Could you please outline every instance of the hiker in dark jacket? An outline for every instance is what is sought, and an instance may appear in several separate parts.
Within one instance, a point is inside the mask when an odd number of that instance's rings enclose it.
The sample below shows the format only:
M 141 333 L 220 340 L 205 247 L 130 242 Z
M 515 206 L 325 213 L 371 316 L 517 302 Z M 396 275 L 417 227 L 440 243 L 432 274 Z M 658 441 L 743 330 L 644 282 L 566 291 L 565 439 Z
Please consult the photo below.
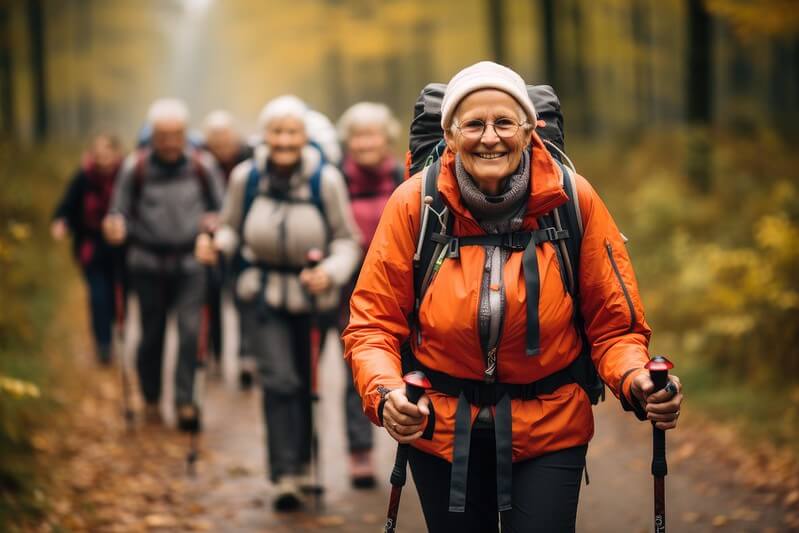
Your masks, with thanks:
M 80 167 L 71 180 L 54 214 L 51 229 L 52 238 L 61 241 L 69 232 L 72 236 L 73 253 L 83 272 L 88 288 L 92 330 L 97 358 L 102 364 L 109 364 L 111 356 L 111 332 L 114 309 L 113 292 L 115 254 L 119 252 L 112 249 L 102 237 L 101 230 L 102 219 L 108 211 L 115 180 L 121 161 L 121 148 L 117 138 L 106 133 L 95 137 L 89 150 L 84 154 Z
M 225 110 L 217 110 L 208 114 L 203 122 L 204 148 L 214 157 L 222 172 L 226 188 L 233 170 L 238 164 L 252 157 L 252 149 L 244 143 L 236 128 L 232 115 Z M 210 343 L 217 370 L 221 370 L 221 360 L 223 345 L 222 330 L 222 298 L 223 286 L 234 277 L 228 265 L 221 265 L 219 275 L 214 276 L 213 294 L 209 305 L 210 317 Z M 249 348 L 247 344 L 248 335 L 240 320 L 239 337 L 240 371 L 240 382 L 243 389 L 250 386 L 255 365 L 252 357 L 248 357 Z M 238 303 L 234 295 L 234 302 Z
M 160 423 L 161 374 L 167 314 L 173 310 L 177 316 L 179 342 L 175 386 L 178 428 L 189 431 L 199 423 L 199 412 L 193 390 L 198 351 L 198 333 L 201 307 L 206 294 L 206 279 L 203 267 L 197 263 L 192 254 L 194 240 L 200 232 L 213 230 L 222 195 L 222 179 L 211 156 L 190 147 L 185 140 L 189 112 L 180 100 L 164 99 L 156 101 L 151 107 L 148 116 L 153 132 L 150 145 L 131 154 L 124 162 L 112 200 L 111 212 L 104 222 L 104 232 L 110 243 L 128 242 L 127 262 L 133 290 L 138 294 L 142 335 L 136 359 L 140 385 L 146 403 L 145 417 L 148 422 Z
M 404 170 L 401 164 L 390 151 L 399 134 L 399 124 L 388 107 L 383 104 L 362 101 L 350 107 L 339 120 L 337 127 L 345 152 L 341 167 L 347 184 L 353 216 L 361 233 L 361 245 L 364 252 L 368 249 L 386 203 L 397 185 L 401 182 Z M 362 411 L 361 399 L 354 387 L 351 372 L 347 372 L 348 380 L 345 403 L 345 413 L 350 460 L 350 477 L 354 488 L 369 488 L 375 485 L 374 469 L 371 457 L 373 439 L 371 423 Z M 349 281 L 342 289 L 338 322 L 339 333 L 343 332 L 349 320 L 349 301 L 360 271 L 360 266 Z
M 358 231 L 351 216 L 345 183 L 336 167 L 329 163 L 318 148 L 309 144 L 310 135 L 306 105 L 295 96 L 283 96 L 272 101 L 263 110 L 259 121 L 263 129 L 265 144 L 256 148 L 254 158 L 240 165 L 234 170 L 220 219 L 220 228 L 212 241 L 206 234 L 198 237 L 196 255 L 202 262 L 212 264 L 217 261 L 217 249 L 229 257 L 239 250 L 246 264 L 236 283 L 237 294 L 245 304 L 241 319 L 254 322 L 252 341 L 262 383 L 270 477 L 275 486 L 274 506 L 279 510 L 296 510 L 302 503 L 301 486 L 305 483 L 312 452 L 311 386 L 313 369 L 311 340 L 312 322 L 321 313 L 337 309 L 340 289 L 350 278 L 361 257 Z M 308 253 L 315 249 L 323 251 L 324 257 L 317 266 L 309 266 Z

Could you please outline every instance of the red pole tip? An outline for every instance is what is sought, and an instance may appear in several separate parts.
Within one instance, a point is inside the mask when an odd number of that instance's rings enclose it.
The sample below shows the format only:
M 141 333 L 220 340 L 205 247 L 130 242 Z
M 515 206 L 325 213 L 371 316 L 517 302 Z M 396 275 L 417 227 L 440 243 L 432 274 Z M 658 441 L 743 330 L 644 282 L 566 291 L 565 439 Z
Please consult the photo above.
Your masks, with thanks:
M 309 262 L 318 263 L 323 259 L 323 253 L 320 249 L 316 248 L 312 248 L 307 252 L 306 257 Z
M 674 366 L 666 357 L 662 356 L 653 356 L 650 360 L 645 366 L 646 369 L 652 371 L 667 371 L 673 368 Z
M 427 377 L 420 371 L 413 371 L 406 374 L 403 377 L 404 382 L 409 385 L 421 388 L 422 389 L 427 390 L 431 388 L 431 384 Z

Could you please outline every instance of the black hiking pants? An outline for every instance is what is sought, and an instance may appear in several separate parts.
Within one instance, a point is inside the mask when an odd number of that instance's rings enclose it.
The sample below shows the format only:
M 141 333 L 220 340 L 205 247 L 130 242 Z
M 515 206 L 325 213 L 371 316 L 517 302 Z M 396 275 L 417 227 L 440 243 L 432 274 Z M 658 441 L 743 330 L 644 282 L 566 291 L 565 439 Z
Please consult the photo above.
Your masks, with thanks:
M 147 404 L 155 404 L 160 400 L 161 392 L 164 343 L 168 313 L 174 311 L 177 317 L 178 335 L 178 358 L 175 376 L 175 402 L 177 406 L 194 403 L 194 381 L 197 364 L 197 349 L 201 310 L 205 295 L 206 281 L 204 272 L 166 274 L 143 272 L 134 272 L 131 276 L 132 287 L 138 296 L 141 326 L 141 338 L 137 355 L 137 367 L 142 393 Z
M 451 463 L 411 447 L 409 455 L 409 463 L 420 499 L 427 527 L 430 533 L 468 532 L 481 533 L 498 533 L 500 519 L 503 533 L 563 533 L 574 532 L 582 473 L 585 465 L 586 445 L 570 448 L 513 464 L 512 477 L 512 509 L 501 513 L 497 512 L 495 442 L 493 429 L 474 429 L 472 433 L 469 462 L 465 513 L 448 512 Z

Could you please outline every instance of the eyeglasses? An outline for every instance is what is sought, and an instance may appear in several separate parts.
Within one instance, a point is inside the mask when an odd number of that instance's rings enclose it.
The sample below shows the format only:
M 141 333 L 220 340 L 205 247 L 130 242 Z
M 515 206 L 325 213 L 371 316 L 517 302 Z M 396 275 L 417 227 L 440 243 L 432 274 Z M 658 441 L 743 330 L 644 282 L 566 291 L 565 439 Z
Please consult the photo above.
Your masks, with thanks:
M 527 125 L 526 123 L 520 123 L 508 118 L 501 118 L 492 123 L 488 123 L 481 120 L 470 120 L 460 125 L 455 125 L 463 137 L 470 140 L 476 140 L 482 138 L 488 126 L 492 126 L 496 135 L 500 138 L 506 139 L 514 136 L 520 128 Z

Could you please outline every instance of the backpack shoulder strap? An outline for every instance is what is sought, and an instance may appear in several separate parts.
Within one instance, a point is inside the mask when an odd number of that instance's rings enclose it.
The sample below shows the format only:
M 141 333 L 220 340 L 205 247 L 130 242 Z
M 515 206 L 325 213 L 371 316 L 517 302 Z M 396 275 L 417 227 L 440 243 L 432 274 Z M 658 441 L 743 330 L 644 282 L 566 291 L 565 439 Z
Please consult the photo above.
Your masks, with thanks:
M 574 173 L 565 165 L 558 161 L 561 171 L 563 188 L 569 200 L 552 213 L 556 227 L 567 230 L 570 238 L 565 240 L 561 251 L 565 252 L 563 259 L 568 281 L 568 289 L 574 298 L 579 295 L 578 271 L 580 262 L 580 254 L 583 232 L 583 226 L 579 202 L 579 198 Z
M 190 153 L 190 159 L 194 176 L 200 186 L 207 211 L 216 211 L 219 207 L 211 192 L 211 188 L 209 182 L 210 178 L 207 170 L 200 158 L 199 150 L 193 148 Z
M 325 163 L 324 156 L 314 172 L 310 178 L 309 184 L 311 192 L 311 201 L 319 210 L 324 218 L 325 212 L 324 201 L 322 200 L 321 189 L 322 174 Z
M 239 225 L 239 234 L 243 229 L 245 220 L 253 203 L 259 192 L 259 184 L 261 175 L 255 157 L 250 158 L 251 166 L 245 185 L 244 196 L 242 206 L 242 210 Z
M 133 183 L 131 207 L 131 214 L 134 219 L 138 218 L 139 212 L 139 205 L 141 198 L 145 177 L 145 168 L 151 152 L 149 148 L 141 148 L 135 151 L 135 155 L 136 159 L 133 170 Z
M 421 179 L 420 230 L 416 251 L 413 260 L 415 301 L 420 303 L 432 275 L 436 255 L 441 253 L 442 243 L 438 243 L 433 240 L 433 234 L 448 234 L 451 227 L 450 217 L 437 187 L 438 175 L 440 171 L 440 160 L 435 160 L 425 169 Z
M 556 160 L 561 170 L 563 188 L 569 199 L 566 203 L 560 206 L 549 215 L 545 217 L 546 223 L 560 229 L 565 229 L 570 237 L 556 244 L 556 250 L 565 285 L 572 298 L 574 309 L 573 320 L 581 339 L 582 348 L 579 358 L 572 364 L 570 372 L 585 391 L 593 405 L 604 399 L 605 391 L 604 385 L 591 359 L 591 349 L 586 336 L 584 323 L 580 310 L 579 271 L 581 246 L 583 235 L 583 226 L 581 212 L 579 205 L 579 194 L 573 169 Z

